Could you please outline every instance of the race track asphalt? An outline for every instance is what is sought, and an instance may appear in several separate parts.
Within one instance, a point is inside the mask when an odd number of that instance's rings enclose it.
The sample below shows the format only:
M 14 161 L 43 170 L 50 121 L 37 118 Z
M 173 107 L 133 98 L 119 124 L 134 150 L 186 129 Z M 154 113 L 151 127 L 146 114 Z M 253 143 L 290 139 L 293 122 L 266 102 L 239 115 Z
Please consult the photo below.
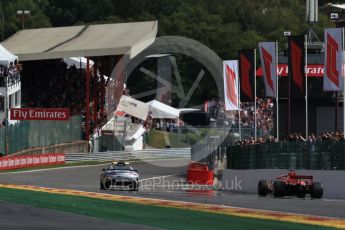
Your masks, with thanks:
M 270 197 L 262 198 L 254 194 L 232 193 L 221 191 L 216 191 L 209 194 L 190 192 L 180 186 L 185 179 L 187 167 L 167 167 L 175 163 L 181 165 L 181 160 L 171 160 L 165 161 L 155 161 L 154 164 L 147 162 L 141 162 L 133 163 L 133 166 L 138 169 L 141 177 L 141 187 L 138 192 L 122 191 L 107 191 L 99 190 L 99 177 L 102 168 L 106 168 L 106 165 L 90 166 L 67 168 L 30 172 L 10 173 L 0 173 L 0 183 L 30 185 L 54 188 L 74 189 L 78 190 L 94 192 L 104 192 L 132 196 L 196 202 L 257 209 L 322 216 L 345 218 L 345 200 L 330 200 L 326 199 L 318 200 L 312 200 L 309 198 L 294 198 L 290 197 L 282 198 L 276 198 Z M 156 166 L 157 165 L 164 165 L 164 167 Z

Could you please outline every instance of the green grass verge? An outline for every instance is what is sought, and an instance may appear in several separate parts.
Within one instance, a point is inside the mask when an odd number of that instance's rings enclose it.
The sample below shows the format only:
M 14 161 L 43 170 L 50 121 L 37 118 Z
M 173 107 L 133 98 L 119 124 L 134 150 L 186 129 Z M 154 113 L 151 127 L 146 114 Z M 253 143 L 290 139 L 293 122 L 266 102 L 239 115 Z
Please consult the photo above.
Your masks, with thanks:
M 164 140 L 163 132 L 155 130 L 151 130 L 148 137 L 148 144 L 153 147 L 156 148 L 166 148 L 166 144 Z
M 190 145 L 195 143 L 201 139 L 203 138 L 203 134 L 198 135 L 194 133 L 180 133 L 182 134 L 168 132 L 159 130 L 151 130 L 149 134 L 148 140 L 148 144 L 153 147 L 156 148 L 166 148 L 167 146 L 164 137 L 164 135 L 168 135 L 171 146 L 169 147 L 176 148 L 181 148 L 190 147 Z
M 5 188 L 0 188 L 0 200 L 30 205 L 40 207 L 58 210 L 100 218 L 135 224 L 140 224 L 168 229 L 188 229 L 192 230 L 213 229 L 230 229 L 243 230 L 247 229 L 280 230 L 291 230 L 330 229 L 332 228 L 324 228 L 308 225 L 276 221 L 272 221 L 238 217 L 194 211 L 138 204 L 116 201 L 110 201 L 90 198 L 65 195 L 59 195 L 33 191 L 27 191 Z
M 227 134 L 226 130 L 219 128 L 199 128 L 199 133 L 194 133 L 190 131 L 186 133 L 176 133 L 159 130 L 152 129 L 149 134 L 148 139 L 148 144 L 153 147 L 158 148 L 166 148 L 166 144 L 165 142 L 164 135 L 168 135 L 169 137 L 170 143 L 172 148 L 182 148 L 189 147 L 193 145 L 203 139 L 206 135 L 223 137 L 227 135 Z

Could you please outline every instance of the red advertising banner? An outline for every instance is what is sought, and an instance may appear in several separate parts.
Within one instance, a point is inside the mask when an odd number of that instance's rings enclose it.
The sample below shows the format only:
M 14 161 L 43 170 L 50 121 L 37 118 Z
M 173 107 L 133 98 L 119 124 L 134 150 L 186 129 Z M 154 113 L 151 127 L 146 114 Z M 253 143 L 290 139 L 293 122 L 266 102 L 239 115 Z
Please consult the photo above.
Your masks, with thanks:
M 30 155 L 22 156 L 8 157 L 4 157 L 0 158 L 0 171 L 3 170 L 11 170 L 16 169 L 33 167 L 37 166 L 50 165 L 64 164 L 65 162 L 65 154 L 63 153 L 54 153 L 50 154 L 42 154 Z
M 61 108 L 10 108 L 10 119 L 13 120 L 57 120 L 66 121 L 70 119 L 69 109 Z
M 311 64 L 307 66 L 307 76 L 310 77 L 323 77 L 324 73 L 324 65 L 322 64 Z M 288 75 L 288 65 L 286 64 L 279 64 L 278 67 L 278 75 L 283 77 L 287 77 Z M 262 69 L 261 67 L 257 69 L 256 74 L 259 78 L 260 77 L 263 75 Z

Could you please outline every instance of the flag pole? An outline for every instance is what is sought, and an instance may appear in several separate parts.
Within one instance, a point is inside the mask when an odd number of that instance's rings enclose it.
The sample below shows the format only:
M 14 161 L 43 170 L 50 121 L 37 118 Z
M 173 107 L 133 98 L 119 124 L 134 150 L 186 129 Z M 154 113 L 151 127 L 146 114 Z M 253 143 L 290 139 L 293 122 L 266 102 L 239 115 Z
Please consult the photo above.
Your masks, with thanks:
M 345 83 L 344 64 L 343 64 L 342 64 L 343 86 L 343 135 L 345 133 Z M 343 50 L 345 49 L 344 38 L 344 26 L 342 29 L 342 38 L 343 42 L 342 47 L 343 45 Z M 344 57 L 341 58 L 343 58 L 342 63 L 343 63 L 344 59 Z M 344 140 L 345 139 L 345 135 L 342 136 L 344 136 Z M 344 56 L 344 51 L 343 54 Z
M 278 60 L 278 42 L 276 42 L 276 69 L 277 73 L 276 78 L 276 137 L 279 142 L 279 104 L 278 85 L 279 87 L 278 82 L 279 76 L 278 65 L 279 61 Z
M 291 89 L 292 73 L 291 75 L 292 70 L 288 72 L 288 105 L 288 110 L 287 129 L 287 134 L 290 135 L 291 131 Z M 288 37 L 287 36 L 288 42 L 288 61 L 289 59 L 288 67 L 289 69 L 293 69 L 291 67 L 292 65 L 290 64 L 291 60 L 290 61 L 291 57 L 290 50 L 291 49 L 290 40 L 292 38 Z
M 308 140 L 308 76 L 307 65 L 308 67 L 307 50 L 308 50 L 307 48 L 308 44 L 307 35 L 304 36 L 305 50 L 305 64 L 304 68 L 305 76 L 305 112 L 306 110 L 305 116 L 306 128 L 305 132 L 306 138 L 304 139 Z
M 257 138 L 257 108 L 256 99 L 257 95 L 256 86 L 256 79 L 257 81 L 256 76 L 257 78 L 256 73 L 256 49 L 254 49 L 254 123 L 255 121 L 254 125 L 254 129 L 255 135 L 254 134 L 255 140 L 256 142 Z
M 240 113 L 241 109 L 240 96 L 241 92 L 240 94 L 240 82 L 238 78 L 237 79 L 237 83 L 238 91 L 237 89 L 238 95 L 238 109 L 239 125 L 239 136 L 240 140 L 242 139 L 241 124 L 241 117 Z

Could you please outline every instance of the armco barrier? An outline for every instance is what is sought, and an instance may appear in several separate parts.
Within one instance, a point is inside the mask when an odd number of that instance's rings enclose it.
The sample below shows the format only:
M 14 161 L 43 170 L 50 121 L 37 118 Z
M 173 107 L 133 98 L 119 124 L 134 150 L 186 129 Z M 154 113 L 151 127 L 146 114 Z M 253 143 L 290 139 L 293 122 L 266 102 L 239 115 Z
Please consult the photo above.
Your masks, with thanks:
M 0 171 L 3 170 L 11 170 L 16 169 L 33 167 L 37 166 L 50 165 L 64 164 L 65 162 L 65 154 L 63 153 L 53 153 L 51 154 L 47 154 L 27 155 L 23 156 L 5 157 L 0 158 Z
M 123 160 L 121 161 L 138 160 L 143 160 L 166 159 L 173 159 L 180 158 L 190 160 L 190 148 L 172 148 L 168 149 L 148 149 L 132 151 L 128 150 L 124 151 L 98 152 L 99 153 L 66 153 L 66 162 L 68 163 L 72 162 L 91 161 L 116 161 Z
M 214 175 L 212 170 L 209 170 L 207 164 L 198 162 L 193 162 L 189 164 L 189 165 L 187 173 L 187 182 L 190 183 L 200 185 L 213 185 Z
M 281 169 L 262 169 L 240 170 L 235 170 L 227 169 L 223 171 L 222 184 L 223 189 L 228 191 L 248 193 L 257 193 L 257 188 L 259 180 L 265 179 L 272 180 L 281 175 L 287 173 L 287 170 Z M 296 170 L 296 174 L 308 175 L 312 175 L 314 180 L 322 183 L 324 187 L 324 198 L 332 198 L 345 199 L 345 185 L 343 181 L 345 177 L 345 171 L 341 170 Z

